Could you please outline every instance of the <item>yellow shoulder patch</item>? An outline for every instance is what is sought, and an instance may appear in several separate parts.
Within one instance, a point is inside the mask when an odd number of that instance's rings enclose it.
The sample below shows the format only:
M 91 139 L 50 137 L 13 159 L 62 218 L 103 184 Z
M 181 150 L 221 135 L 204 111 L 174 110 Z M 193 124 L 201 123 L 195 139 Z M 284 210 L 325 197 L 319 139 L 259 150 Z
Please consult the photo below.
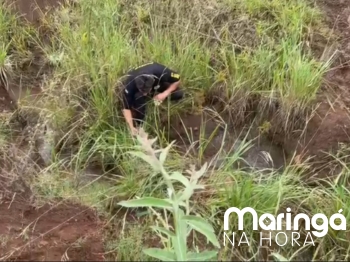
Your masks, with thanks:
M 171 73 L 171 77 L 178 79 L 180 78 L 180 75 L 175 73 Z

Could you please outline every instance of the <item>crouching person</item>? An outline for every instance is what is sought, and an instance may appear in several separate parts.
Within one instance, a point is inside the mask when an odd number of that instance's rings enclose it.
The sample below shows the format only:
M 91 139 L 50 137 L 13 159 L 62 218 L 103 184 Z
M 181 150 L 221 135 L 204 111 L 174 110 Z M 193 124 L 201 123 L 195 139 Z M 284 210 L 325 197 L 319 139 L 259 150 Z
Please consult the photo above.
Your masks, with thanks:
M 147 108 L 147 104 L 152 98 L 160 103 L 170 96 L 170 101 L 178 101 L 182 99 L 184 95 L 183 91 L 179 89 L 180 77 L 177 73 L 163 65 L 155 62 L 144 65 L 128 72 L 126 81 L 122 91 L 123 113 L 125 119 L 130 129 L 132 135 L 136 135 L 138 133 L 138 129 L 144 120 L 146 115 Z

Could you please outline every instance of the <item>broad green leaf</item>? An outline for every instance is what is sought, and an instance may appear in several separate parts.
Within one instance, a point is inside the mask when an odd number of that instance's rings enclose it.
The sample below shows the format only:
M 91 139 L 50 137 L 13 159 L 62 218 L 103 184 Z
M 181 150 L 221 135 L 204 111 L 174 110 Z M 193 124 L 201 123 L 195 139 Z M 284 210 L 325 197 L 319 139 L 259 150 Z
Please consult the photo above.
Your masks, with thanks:
M 199 216 L 189 215 L 185 216 L 183 216 L 182 219 L 188 221 L 194 221 L 198 223 L 202 223 L 206 228 L 206 230 L 211 232 L 215 232 L 215 231 L 211 224 L 205 219 Z
M 211 224 L 204 220 L 204 219 L 192 216 L 186 216 L 181 219 L 183 219 L 195 230 L 202 234 L 215 246 L 219 248 L 220 248 L 220 245 L 215 234 L 214 233 L 213 226 L 212 228 Z
M 143 153 L 144 152 L 131 151 L 127 153 L 129 153 L 129 154 L 133 155 L 142 159 L 149 164 L 150 164 L 155 171 L 159 171 L 160 169 L 156 161 L 157 160 L 154 160 L 149 156 Z
M 187 187 L 190 184 L 188 179 L 182 174 L 179 172 L 175 172 L 169 177 L 173 180 L 175 180 L 182 183 L 183 185 Z
M 151 248 L 147 249 L 144 249 L 143 252 L 147 255 L 160 260 L 163 261 L 176 261 L 176 257 L 174 253 L 174 252 L 166 250 L 155 248 Z
M 159 208 L 172 209 L 172 206 L 170 202 L 166 200 L 162 199 L 155 198 L 151 197 L 143 197 L 145 198 L 122 201 L 117 204 L 119 205 L 130 208 L 131 207 L 155 207 Z
M 169 151 L 171 147 L 175 141 L 171 142 L 165 149 L 163 149 L 160 155 L 159 160 L 162 163 L 160 164 L 164 164 L 165 161 Z
M 152 229 L 156 231 L 160 231 L 158 232 L 165 234 L 170 238 L 170 237 L 174 237 L 176 236 L 175 233 L 167 229 L 162 227 L 152 226 L 151 227 Z
M 187 239 L 186 235 L 187 227 L 186 222 L 183 220 L 177 220 L 177 218 L 175 219 L 176 227 L 176 236 L 172 238 L 172 242 L 176 255 L 177 262 L 178 261 L 186 261 L 187 249 L 187 243 L 186 239 Z M 179 208 L 178 213 L 178 214 L 180 218 L 184 215 L 184 212 L 180 209 Z
M 195 189 L 202 189 L 206 188 L 202 185 L 196 185 L 191 183 L 184 189 L 186 190 L 182 191 L 181 196 L 179 199 L 181 201 L 186 201 L 190 199 L 193 194 Z
M 144 211 L 140 211 L 136 212 L 136 216 L 139 218 L 150 215 L 152 213 L 148 210 Z
M 183 207 L 185 207 L 186 209 L 187 206 L 185 202 L 180 199 L 182 195 L 182 191 L 180 191 L 176 193 L 174 197 L 174 203 L 176 203 L 176 205 Z
M 200 223 L 205 227 L 207 231 L 214 233 L 215 233 L 215 231 L 211 224 L 208 221 L 201 217 L 197 216 L 193 216 L 189 215 L 190 216 L 183 216 L 183 218 L 182 219 L 186 221 L 194 221 L 198 223 Z
M 194 192 L 193 187 L 192 189 L 192 185 L 188 185 L 190 186 L 186 187 L 184 191 L 183 191 L 179 200 L 181 201 L 185 201 L 190 199 Z
M 185 221 L 181 218 L 185 216 L 185 215 L 184 211 L 181 209 L 180 208 L 178 212 L 181 219 L 181 225 L 182 225 L 181 229 L 181 233 L 182 235 L 186 235 L 188 231 L 189 226 L 187 225 L 186 221 Z
M 182 191 L 179 191 L 174 194 L 174 198 L 176 201 L 176 203 L 179 203 L 180 197 L 181 199 Z
M 199 253 L 189 252 L 187 255 L 187 261 L 199 261 L 212 260 L 216 261 L 217 260 L 217 256 L 218 252 L 216 251 L 206 251 Z M 213 259 L 214 258 L 216 259 Z
M 178 201 L 177 203 L 178 205 L 186 208 L 187 207 L 186 203 L 182 201 Z

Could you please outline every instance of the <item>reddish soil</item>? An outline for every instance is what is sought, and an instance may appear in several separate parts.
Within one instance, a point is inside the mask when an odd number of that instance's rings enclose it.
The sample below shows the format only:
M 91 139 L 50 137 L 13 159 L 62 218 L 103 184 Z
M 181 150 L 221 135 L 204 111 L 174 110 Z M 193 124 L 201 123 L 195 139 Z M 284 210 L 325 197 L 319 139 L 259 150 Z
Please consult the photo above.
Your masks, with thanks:
M 40 18 L 48 12 L 59 5 L 59 4 L 65 2 L 62 0 L 6 0 L 11 4 L 12 4 L 25 19 L 32 23 L 38 24 L 40 22 Z
M 99 219 L 93 210 L 79 205 L 63 203 L 56 206 L 51 206 L 47 204 L 41 207 L 36 207 L 31 200 L 32 194 L 28 188 L 24 186 L 21 182 L 7 172 L 7 168 L 11 168 L 12 164 L 4 165 L 0 160 L 0 260 L 31 260 L 44 261 L 61 260 L 64 255 L 68 256 L 69 260 L 75 260 L 100 261 L 104 260 L 104 248 L 102 230 Z M 0 110 L 12 110 L 5 103 L 1 103 Z
M 1 259 L 9 260 L 61 260 L 65 253 L 70 260 L 95 260 L 99 261 L 103 260 L 103 254 L 104 250 L 98 220 L 92 211 L 80 206 L 64 204 L 54 207 L 50 211 L 50 206 L 46 205 L 37 209 L 28 203 L 28 200 L 22 196 L 14 195 L 1 199 L 0 206 L 0 249 Z
M 320 146 L 323 150 L 328 145 L 335 144 L 331 141 L 344 142 L 349 142 L 350 126 L 349 110 L 350 102 L 350 42 L 350 2 L 343 0 L 336 1 L 328 0 L 319 1 L 319 5 L 327 14 L 329 22 L 329 26 L 333 28 L 339 37 L 339 48 L 340 55 L 334 65 L 332 70 L 327 75 L 325 80 L 326 84 L 324 88 L 326 92 L 334 97 L 335 104 L 333 109 L 323 101 L 323 103 L 318 110 L 319 117 L 316 116 L 310 124 L 310 129 L 317 129 L 312 126 L 320 126 L 320 137 L 319 141 L 323 141 L 324 145 Z M 322 117 L 326 117 L 321 124 L 320 122 Z
M 102 233 L 102 228 L 99 220 L 94 211 L 82 206 L 71 204 L 62 204 L 55 206 L 44 205 L 38 209 L 30 200 L 32 193 L 27 189 L 25 193 L 16 192 L 16 186 L 4 176 L 0 175 L 0 184 L 0 260 L 37 260 L 42 261 L 53 260 L 57 261 L 66 260 L 87 260 L 100 261 L 104 260 L 104 249 Z M 60 1 L 54 0 L 11 0 L 10 2 L 31 22 L 37 23 L 42 13 L 46 13 L 46 7 L 57 6 Z M 0 86 L 0 113 L 15 110 L 15 102 L 11 99 L 18 99 L 20 90 L 10 88 L 15 92 L 10 97 L 4 88 Z M 5 168 L 4 165 L 0 165 L 0 169 Z

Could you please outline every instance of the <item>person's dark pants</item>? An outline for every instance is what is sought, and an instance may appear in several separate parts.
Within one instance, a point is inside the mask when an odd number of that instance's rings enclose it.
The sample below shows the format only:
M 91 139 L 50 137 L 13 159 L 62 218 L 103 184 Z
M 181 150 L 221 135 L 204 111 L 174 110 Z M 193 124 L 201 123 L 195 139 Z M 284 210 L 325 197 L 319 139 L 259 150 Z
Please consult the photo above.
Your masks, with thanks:
M 155 94 L 156 93 L 151 93 L 150 95 L 144 96 L 140 93 L 139 93 L 132 110 L 133 120 L 134 118 L 134 123 L 136 127 L 141 125 L 145 118 L 146 114 L 147 107 L 147 103 L 151 101 Z M 178 89 L 171 93 L 169 97 L 171 101 L 178 101 L 182 99 L 184 95 L 184 92 L 180 89 L 178 87 Z M 169 86 L 169 84 L 164 84 L 163 86 L 159 87 L 160 88 L 156 90 L 157 93 L 161 93 L 165 91 Z

